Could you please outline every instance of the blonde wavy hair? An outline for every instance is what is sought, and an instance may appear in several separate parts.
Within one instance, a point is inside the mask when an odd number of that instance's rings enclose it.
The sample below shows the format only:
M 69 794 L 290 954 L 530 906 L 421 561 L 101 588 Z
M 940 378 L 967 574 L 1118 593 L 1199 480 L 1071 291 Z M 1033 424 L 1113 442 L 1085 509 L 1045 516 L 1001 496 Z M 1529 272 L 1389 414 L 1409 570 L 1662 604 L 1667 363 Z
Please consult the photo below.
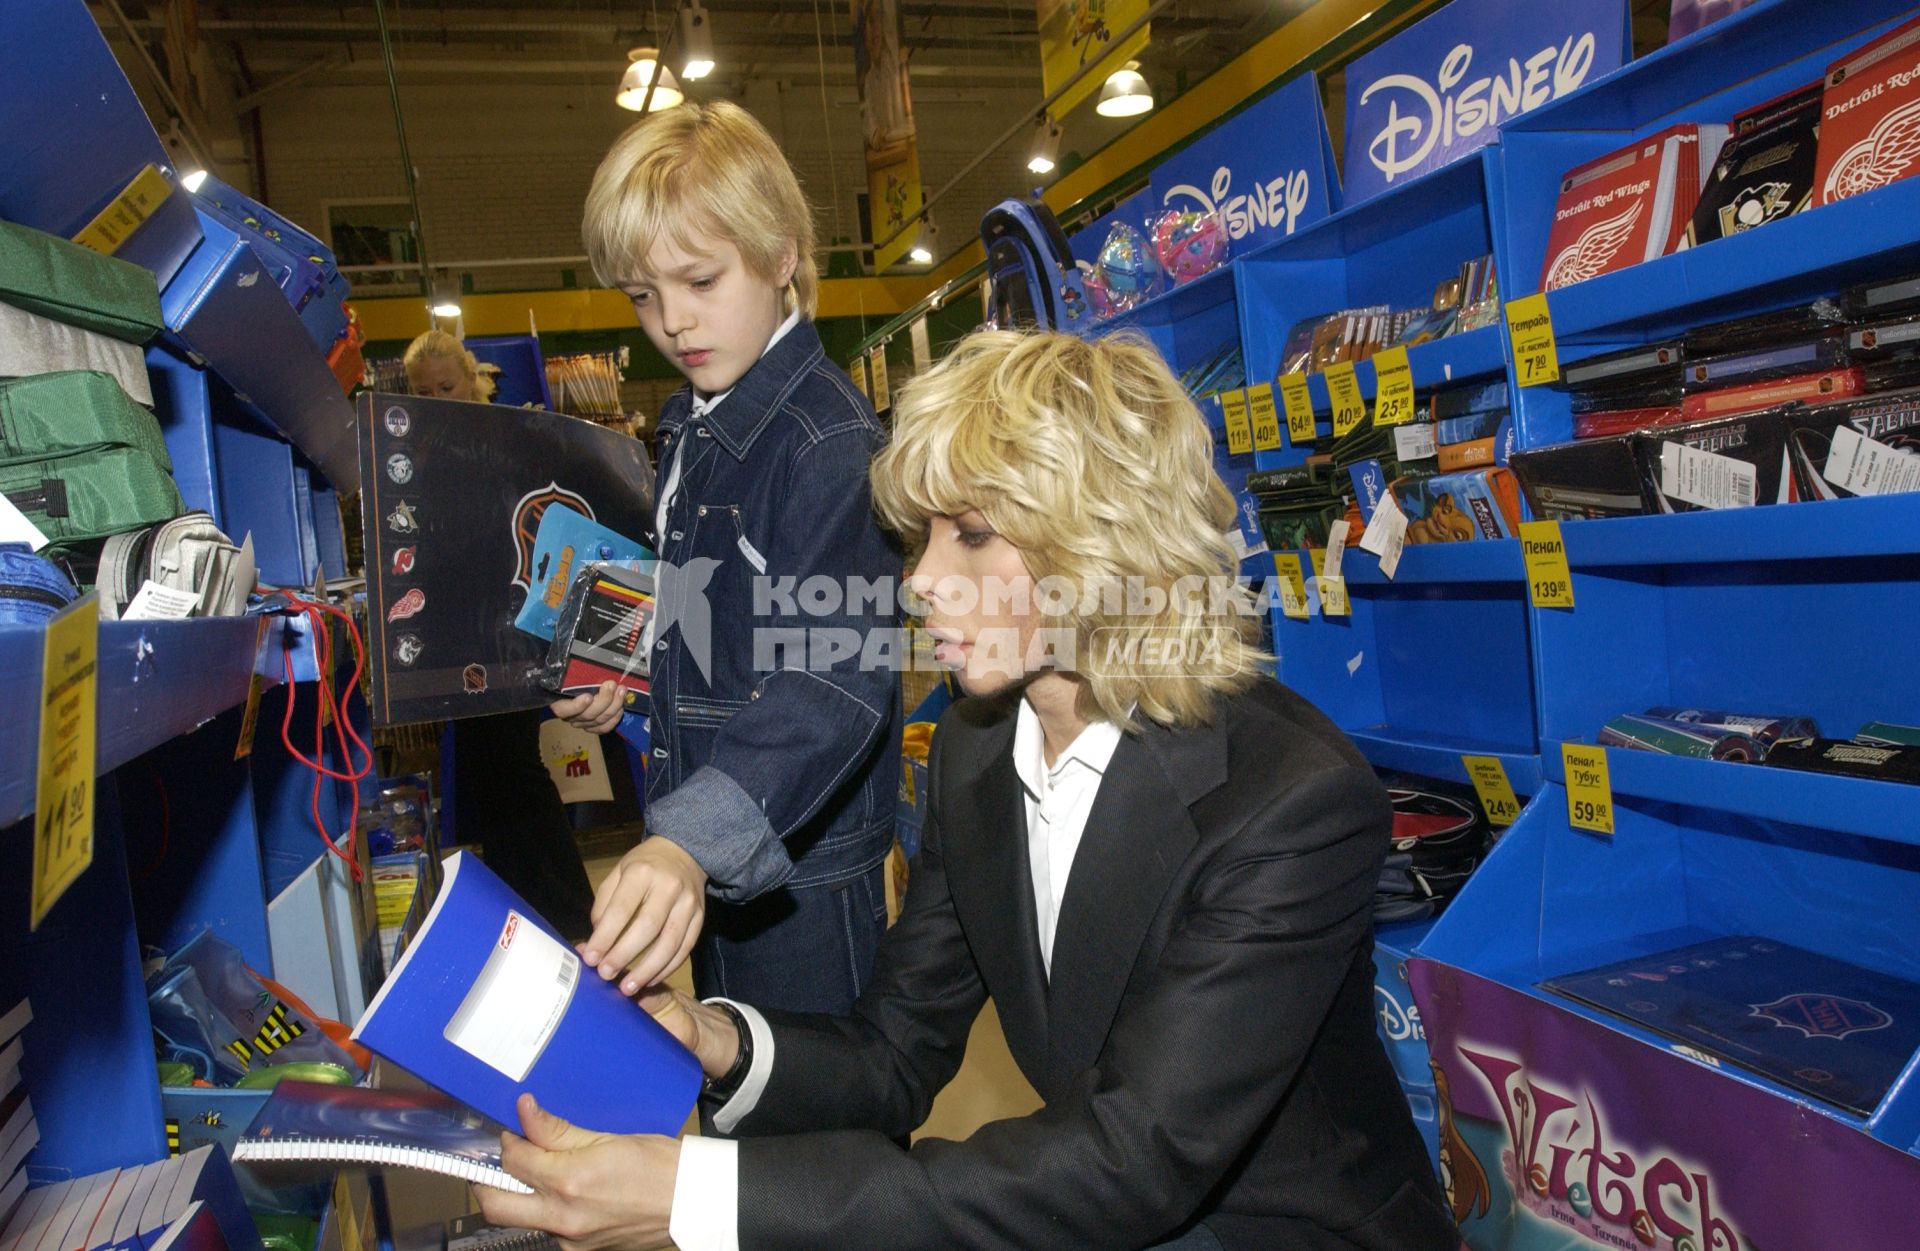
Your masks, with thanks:
M 1059 333 L 980 332 L 964 339 L 946 359 L 902 388 L 895 400 L 892 438 L 870 468 L 875 508 L 917 553 L 924 550 L 930 519 L 979 509 L 993 529 L 1017 547 L 1034 579 L 1064 578 L 1075 592 L 1065 612 L 1050 615 L 1046 596 L 1036 600 L 1044 627 L 1073 630 L 1083 714 L 1132 728 L 1131 709 L 1164 726 L 1189 726 L 1209 722 L 1220 698 L 1251 687 L 1269 657 L 1259 651 L 1252 593 L 1237 585 L 1238 557 L 1225 533 L 1236 523 L 1236 503 L 1214 470 L 1212 437 L 1193 403 L 1155 350 L 1143 340 L 1119 336 L 1090 341 Z M 1177 655 L 1209 658 L 1197 671 L 1144 662 L 1142 641 L 1177 637 Z M 1117 580 L 1163 591 L 1136 605 L 1102 591 Z M 1211 594 L 1175 594 L 1196 578 Z
M 616 286 L 638 274 L 656 239 L 665 236 L 683 251 L 695 252 L 695 236 L 725 239 L 737 247 L 752 274 L 778 284 L 790 250 L 795 264 L 790 281 L 795 306 L 810 319 L 817 307 L 818 277 L 813 216 L 793 171 L 770 133 L 743 108 L 726 100 L 703 103 L 689 102 L 643 119 L 620 136 L 597 169 L 586 200 L 581 234 L 594 272 L 604 286 Z
M 490 403 L 496 390 L 496 382 L 480 365 L 473 353 L 465 347 L 461 340 L 447 331 L 436 328 L 422 333 L 409 344 L 403 356 L 403 367 L 410 371 L 416 365 L 428 359 L 446 360 L 455 363 L 471 382 L 474 400 Z

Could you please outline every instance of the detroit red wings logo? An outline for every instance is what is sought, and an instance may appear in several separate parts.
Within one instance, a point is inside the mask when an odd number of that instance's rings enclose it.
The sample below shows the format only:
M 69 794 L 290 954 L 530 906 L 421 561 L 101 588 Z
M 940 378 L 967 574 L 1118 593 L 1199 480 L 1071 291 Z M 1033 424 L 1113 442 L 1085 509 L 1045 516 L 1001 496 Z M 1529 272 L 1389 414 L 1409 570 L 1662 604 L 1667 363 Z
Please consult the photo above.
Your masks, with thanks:
M 1554 259 L 1543 285 L 1543 290 L 1553 290 L 1568 286 L 1605 272 L 1631 236 L 1640 216 L 1645 209 L 1645 200 L 1637 199 L 1630 208 L 1615 216 L 1596 223 L 1585 230 Z
M 1842 1039 L 1854 1033 L 1883 1029 L 1893 1024 L 1893 1018 L 1886 1012 L 1865 1001 L 1841 996 L 1800 992 L 1765 1004 L 1750 1005 L 1751 1015 L 1772 1021 L 1777 1026 L 1795 1031 L 1807 1038 L 1820 1037 Z
M 541 518 L 548 506 L 557 503 L 566 504 L 590 520 L 597 520 L 591 505 L 579 494 L 550 481 L 547 485 L 526 493 L 515 505 L 512 516 L 512 529 L 516 550 L 515 572 L 511 583 L 530 592 L 532 555 Z
M 1920 157 L 1920 99 L 1891 111 L 1875 125 L 1868 135 L 1845 150 L 1836 161 L 1829 173 L 1823 188 L 1824 200 L 1832 202 L 1889 184 L 1905 176 Z

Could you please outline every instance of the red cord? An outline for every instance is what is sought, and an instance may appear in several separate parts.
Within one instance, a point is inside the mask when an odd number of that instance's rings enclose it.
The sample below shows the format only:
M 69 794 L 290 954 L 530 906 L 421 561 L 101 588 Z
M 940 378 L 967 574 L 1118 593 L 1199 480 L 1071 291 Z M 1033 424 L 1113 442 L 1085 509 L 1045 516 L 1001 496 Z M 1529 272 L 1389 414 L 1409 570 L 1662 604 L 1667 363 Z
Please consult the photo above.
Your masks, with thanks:
M 334 605 L 289 594 L 288 599 L 309 625 L 319 673 L 329 676 L 333 671 L 333 643 L 327 620 L 328 614 L 345 622 L 355 661 L 350 682 L 339 691 L 329 690 L 330 682 L 317 683 L 320 706 L 316 709 L 313 757 L 309 758 L 294 747 L 290 731 L 296 690 L 290 649 L 282 645 L 283 673 L 288 696 L 281 729 L 282 742 L 291 757 L 315 772 L 310 811 L 317 831 L 330 852 L 346 862 L 355 882 L 363 878 L 355 853 L 357 833 L 355 823 L 360 802 L 360 782 L 373 771 L 373 754 L 351 725 L 348 715 L 348 694 L 359 685 L 365 666 L 364 646 L 356 624 L 348 613 Z M 327 779 L 350 783 L 353 799 L 344 836 L 345 848 L 335 841 L 320 811 L 320 799 Z M 338 751 L 348 771 L 335 770 L 326 765 L 326 715 L 330 706 Z M 356 767 L 349 741 L 360 750 L 360 762 Z

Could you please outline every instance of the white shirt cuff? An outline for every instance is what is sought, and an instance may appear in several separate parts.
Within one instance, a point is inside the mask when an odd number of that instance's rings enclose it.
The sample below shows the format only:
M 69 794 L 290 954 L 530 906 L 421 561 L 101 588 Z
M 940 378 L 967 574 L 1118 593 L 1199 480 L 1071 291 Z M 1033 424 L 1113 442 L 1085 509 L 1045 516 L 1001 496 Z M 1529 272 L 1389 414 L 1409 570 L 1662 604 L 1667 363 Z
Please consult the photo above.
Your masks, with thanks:
M 732 1097 L 713 1113 L 714 1128 L 722 1133 L 729 1133 L 754 1110 L 770 1078 L 774 1057 L 775 1045 L 768 1022 L 758 1011 L 749 1005 L 732 1000 L 718 997 L 704 1002 L 726 1002 L 738 1010 L 747 1022 L 752 1041 L 753 1055 L 748 1072 Z
M 739 1251 L 738 1222 L 738 1144 L 729 1140 L 689 1135 L 682 1138 L 669 1222 L 669 1236 L 679 1251 Z

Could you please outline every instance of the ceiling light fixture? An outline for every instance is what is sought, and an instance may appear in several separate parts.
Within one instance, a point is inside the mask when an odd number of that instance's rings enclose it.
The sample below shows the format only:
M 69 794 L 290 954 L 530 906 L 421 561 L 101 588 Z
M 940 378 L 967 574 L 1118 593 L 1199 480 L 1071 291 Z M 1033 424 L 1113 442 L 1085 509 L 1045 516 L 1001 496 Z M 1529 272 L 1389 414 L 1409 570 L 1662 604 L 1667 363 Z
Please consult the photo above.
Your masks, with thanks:
M 700 0 L 682 0 L 677 15 L 677 44 L 681 53 L 680 74 L 685 81 L 695 81 L 709 76 L 716 67 L 707 10 Z
M 658 111 L 677 106 L 684 102 L 684 95 L 672 72 L 659 62 L 659 52 L 650 46 L 629 50 L 630 63 L 619 84 L 616 101 L 621 107 L 634 111 Z M 658 79 L 653 85 L 651 103 L 647 101 L 649 83 L 657 73 Z
M 193 169 L 180 177 L 180 184 L 190 193 L 197 192 L 204 183 L 208 176 L 208 172 L 203 169 Z
M 1057 164 L 1062 137 L 1062 128 L 1049 115 L 1042 113 L 1027 161 L 1027 168 L 1030 172 L 1042 175 L 1052 172 Z
M 932 263 L 937 253 L 938 229 L 931 216 L 927 215 L 922 219 L 916 239 L 907 258 L 915 264 L 926 265 Z
M 462 312 L 461 305 L 450 301 L 442 301 L 430 305 L 430 312 L 436 318 L 446 320 L 459 318 Z
M 1095 110 L 1102 116 L 1119 118 L 1140 115 L 1154 108 L 1154 100 L 1150 86 L 1140 72 L 1138 61 L 1130 61 L 1107 77 Z

